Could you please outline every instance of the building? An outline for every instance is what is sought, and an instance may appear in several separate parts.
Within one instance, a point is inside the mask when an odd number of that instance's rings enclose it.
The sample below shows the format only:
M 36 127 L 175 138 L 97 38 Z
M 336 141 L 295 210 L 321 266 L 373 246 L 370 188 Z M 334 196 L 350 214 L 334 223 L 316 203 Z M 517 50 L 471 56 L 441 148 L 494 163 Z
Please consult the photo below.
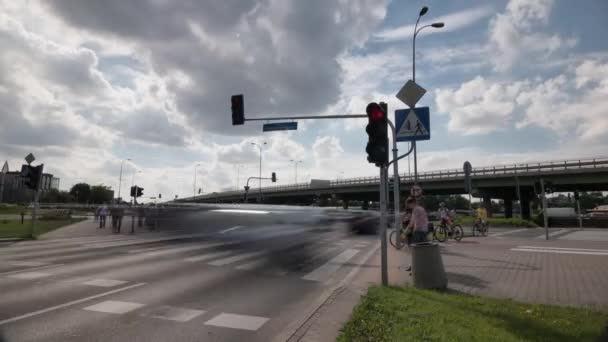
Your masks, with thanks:
M 26 187 L 20 172 L 16 171 L 8 172 L 2 177 L 3 181 L 3 186 L 1 187 L 2 195 L 2 201 L 9 203 L 26 203 L 31 202 L 34 198 L 34 191 Z M 43 193 L 52 189 L 58 189 L 60 181 L 60 179 L 48 173 L 43 173 L 40 185 L 40 191 Z

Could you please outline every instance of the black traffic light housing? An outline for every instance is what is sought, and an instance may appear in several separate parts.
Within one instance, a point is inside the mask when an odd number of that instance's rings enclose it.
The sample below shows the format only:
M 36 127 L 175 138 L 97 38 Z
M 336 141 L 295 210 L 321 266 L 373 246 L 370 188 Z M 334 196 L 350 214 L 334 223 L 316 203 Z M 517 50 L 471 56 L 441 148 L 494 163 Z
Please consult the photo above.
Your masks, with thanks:
M 35 167 L 30 165 L 22 165 L 21 174 L 22 179 L 23 177 L 24 184 L 26 187 L 35 191 L 39 190 L 39 185 L 42 173 L 43 164 Z
M 380 167 L 388 164 L 389 149 L 388 146 L 388 130 L 387 107 L 386 103 L 379 103 L 373 102 L 368 104 L 366 110 L 368 117 L 368 124 L 366 127 L 366 131 L 368 135 L 368 143 L 366 149 L 368 162 Z
M 554 191 L 554 186 L 552 182 L 551 181 L 547 181 L 544 183 L 545 193 L 548 194 L 552 194 Z
M 244 117 L 244 98 L 242 94 L 238 94 L 240 95 L 233 95 L 231 98 L 232 120 L 232 124 L 235 125 L 243 125 L 245 120 Z
M 130 192 L 130 197 L 135 197 L 136 193 L 136 188 L 138 187 L 132 186 L 131 185 Z
M 277 178 L 276 177 L 276 173 L 274 172 L 272 172 L 271 179 L 273 183 L 276 182 Z
M 574 197 L 575 201 L 578 201 L 580 199 L 580 195 L 578 191 L 575 191 L 574 193 Z
M 143 196 L 143 190 L 145 189 L 138 187 L 136 187 L 136 197 L 140 197 Z

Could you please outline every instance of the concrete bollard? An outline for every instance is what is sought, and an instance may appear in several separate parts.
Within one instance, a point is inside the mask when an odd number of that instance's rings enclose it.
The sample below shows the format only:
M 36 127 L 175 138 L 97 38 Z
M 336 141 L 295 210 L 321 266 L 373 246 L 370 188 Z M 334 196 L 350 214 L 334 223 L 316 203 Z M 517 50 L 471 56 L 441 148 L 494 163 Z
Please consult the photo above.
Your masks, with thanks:
M 414 286 L 418 288 L 445 290 L 447 287 L 448 282 L 441 256 L 439 246 L 437 243 L 429 242 L 422 242 L 424 243 L 412 244 L 412 273 Z

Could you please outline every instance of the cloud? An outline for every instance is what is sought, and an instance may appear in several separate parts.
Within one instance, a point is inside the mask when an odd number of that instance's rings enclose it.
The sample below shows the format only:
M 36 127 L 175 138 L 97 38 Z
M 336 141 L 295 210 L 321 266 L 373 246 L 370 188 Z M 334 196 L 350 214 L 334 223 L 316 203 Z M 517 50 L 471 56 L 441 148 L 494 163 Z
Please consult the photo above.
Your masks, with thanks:
M 490 24 L 488 49 L 492 56 L 495 70 L 500 71 L 509 71 L 518 61 L 527 59 L 531 56 L 539 56 L 548 57 L 555 52 L 565 48 L 570 48 L 576 45 L 576 39 L 562 37 L 556 34 L 551 35 L 539 31 L 539 28 L 548 23 L 551 10 L 554 4 L 553 0 L 512 0 L 507 4 L 505 13 L 497 14 L 492 20 Z
M 436 102 L 439 112 L 449 115 L 448 128 L 450 132 L 467 135 L 478 134 L 486 134 L 500 130 L 519 129 L 529 126 L 535 126 L 549 129 L 563 137 L 573 137 L 588 143 L 605 140 L 605 133 L 608 128 L 606 117 L 608 105 L 608 83 L 605 78 L 608 73 L 608 59 L 603 60 L 589 60 L 582 62 L 574 69 L 552 78 L 504 82 L 496 82 L 479 76 L 464 83 L 457 89 L 443 88 L 436 90 Z
M 425 34 L 447 32 L 453 32 L 470 26 L 488 17 L 492 14 L 493 10 L 492 6 L 481 6 L 483 7 L 470 8 L 465 10 L 459 11 L 432 19 L 432 21 L 424 21 L 419 24 L 419 27 L 426 25 L 429 25 L 434 22 L 445 22 L 445 27 L 438 30 L 430 29 L 423 30 L 420 34 Z M 393 28 L 384 30 L 374 35 L 375 40 L 385 42 L 389 42 L 407 39 L 411 39 L 414 31 L 415 25 L 413 24 Z
M 338 138 L 334 136 L 324 136 L 322 137 L 317 137 L 312 147 L 315 158 L 320 160 L 325 159 L 332 159 L 337 157 L 341 155 L 344 151 L 342 147 Z
M 228 119 L 228 97 L 236 93 L 245 93 L 247 116 L 263 115 L 267 116 L 305 113 L 314 114 L 324 110 L 339 95 L 342 71 L 335 58 L 352 48 L 361 45 L 385 16 L 386 2 L 373 0 L 339 1 L 316 0 L 312 2 L 265 0 L 260 1 L 178 2 L 144 1 L 126 5 L 123 1 L 115 0 L 101 4 L 78 1 L 49 1 L 47 6 L 68 24 L 88 31 L 94 35 L 109 36 L 138 46 L 138 51 L 149 60 L 151 68 L 159 75 L 166 78 L 173 74 L 185 75 L 187 82 L 170 82 L 168 89 L 175 97 L 176 109 L 185 115 L 190 125 L 217 134 L 242 134 L 244 130 L 233 130 Z

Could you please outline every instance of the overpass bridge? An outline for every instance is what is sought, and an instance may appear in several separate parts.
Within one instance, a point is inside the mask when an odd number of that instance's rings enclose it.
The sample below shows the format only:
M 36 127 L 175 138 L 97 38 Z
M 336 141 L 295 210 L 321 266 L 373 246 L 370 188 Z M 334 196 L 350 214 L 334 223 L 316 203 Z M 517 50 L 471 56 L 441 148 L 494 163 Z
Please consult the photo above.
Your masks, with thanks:
M 523 217 L 530 218 L 530 204 L 536 197 L 533 184 L 541 179 L 553 182 L 553 192 L 593 191 L 608 191 L 608 158 L 591 158 L 588 159 L 552 161 L 482 167 L 472 168 L 472 195 L 483 199 L 486 207 L 490 208 L 491 199 L 503 199 L 505 204 L 505 215 L 511 218 L 513 210 L 513 200 L 520 199 Z M 349 200 L 379 201 L 379 177 L 360 177 L 330 181 L 329 186 L 314 187 L 307 183 L 265 187 L 261 188 L 262 202 L 272 204 L 303 204 L 322 203 L 330 198 L 341 199 L 347 208 Z M 451 169 L 418 173 L 418 183 L 423 189 L 425 194 L 464 194 L 464 173 L 462 169 Z M 179 202 L 220 203 L 236 203 L 244 201 L 244 191 L 228 191 L 180 199 Z M 402 174 L 399 178 L 402 196 L 406 196 L 414 182 L 413 175 Z M 257 201 L 258 189 L 251 189 L 249 201 Z

